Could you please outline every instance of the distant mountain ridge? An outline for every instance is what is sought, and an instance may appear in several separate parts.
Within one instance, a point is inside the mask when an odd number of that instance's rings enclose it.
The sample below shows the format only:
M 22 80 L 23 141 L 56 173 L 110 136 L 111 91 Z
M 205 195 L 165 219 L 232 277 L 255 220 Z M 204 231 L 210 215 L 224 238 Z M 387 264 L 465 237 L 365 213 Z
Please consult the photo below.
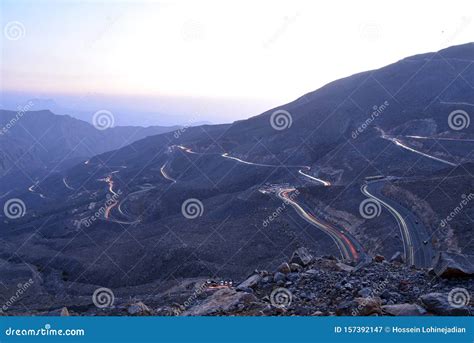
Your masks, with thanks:
M 0 177 L 10 174 L 22 172 L 33 178 L 36 171 L 67 166 L 95 155 L 114 150 L 148 136 L 178 130 L 180 126 L 167 127 L 153 126 L 147 127 L 119 126 L 101 130 L 86 122 L 66 115 L 57 115 L 48 110 L 20 112 L 0 110 Z

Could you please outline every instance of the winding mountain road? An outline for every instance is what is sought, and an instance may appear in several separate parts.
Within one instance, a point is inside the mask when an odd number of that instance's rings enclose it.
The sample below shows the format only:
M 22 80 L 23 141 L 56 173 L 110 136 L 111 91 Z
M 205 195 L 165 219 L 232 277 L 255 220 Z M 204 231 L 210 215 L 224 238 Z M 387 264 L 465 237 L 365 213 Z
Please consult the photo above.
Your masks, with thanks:
M 338 229 L 331 225 L 323 222 L 312 215 L 293 199 L 288 195 L 296 189 L 292 188 L 282 188 L 277 193 L 278 197 L 291 205 L 302 218 L 328 235 L 332 238 L 338 248 L 343 259 L 346 260 L 359 262 L 368 258 L 368 257 L 363 251 L 363 247 L 348 231 Z M 284 166 L 288 168 L 299 168 L 298 173 L 309 179 L 325 186 L 331 186 L 330 182 L 315 177 L 304 172 L 303 169 L 308 170 L 312 169 L 308 166 L 295 166 Z M 230 159 L 243 164 L 264 167 L 283 167 L 281 166 L 250 162 L 236 157 L 231 156 L 227 153 L 223 153 L 221 156 L 225 158 Z M 190 149 L 183 146 L 177 146 L 181 149 L 189 153 L 197 154 Z
M 380 133 L 381 133 L 380 137 L 383 139 L 387 140 L 402 148 L 406 150 L 420 155 L 425 157 L 439 162 L 448 165 L 455 167 L 459 165 L 458 164 L 433 156 L 423 152 L 415 149 L 405 144 L 399 139 L 386 134 L 382 129 L 378 128 L 377 128 Z
M 320 183 L 327 187 L 327 186 L 331 186 L 331 183 L 328 181 L 323 180 L 315 177 L 311 175 L 304 173 L 301 169 L 297 172 L 300 174 L 310 179 L 310 180 L 317 181 L 315 182 Z M 307 167 L 309 171 L 309 169 L 311 168 Z
M 276 165 L 257 163 L 252 162 L 248 161 L 232 156 L 231 157 L 228 153 L 224 153 L 219 155 L 224 158 L 236 161 L 243 164 L 256 166 L 263 167 L 269 167 L 278 168 L 282 167 L 291 168 L 300 168 L 298 171 L 299 174 L 304 176 L 309 179 L 325 186 L 330 186 L 331 184 L 330 182 L 315 177 L 304 172 L 303 173 L 303 169 L 307 170 L 307 171 L 311 170 L 311 167 L 307 166 L 283 165 Z M 176 146 L 186 152 L 192 154 L 200 154 L 191 150 L 191 149 L 181 145 Z M 163 176 L 167 178 L 162 172 Z
M 420 136 L 412 135 L 408 135 L 404 137 L 415 139 L 429 140 L 446 141 L 465 142 L 474 142 L 474 139 L 468 139 L 443 137 L 432 137 Z
M 129 219 L 132 220 L 127 222 L 123 221 L 116 221 L 122 224 L 131 225 L 138 223 L 141 221 L 140 217 L 136 218 L 138 219 L 133 219 L 133 216 L 127 213 L 123 208 L 124 203 L 128 201 L 130 196 L 131 197 L 137 194 L 143 193 L 155 188 L 156 187 L 150 186 L 141 186 L 142 189 L 139 190 L 128 194 L 127 195 L 119 204 L 117 208 L 118 212 L 124 217 Z
M 405 255 L 405 260 L 408 265 L 413 265 L 424 268 L 431 267 L 432 259 L 434 255 L 434 251 L 427 228 L 422 224 L 421 220 L 414 215 L 411 211 L 403 207 L 393 200 L 388 198 L 382 194 L 382 189 L 386 181 L 384 180 L 378 180 L 366 184 L 361 187 L 362 193 L 368 197 L 373 199 L 379 203 L 388 210 L 395 218 L 398 224 L 401 233 Z
M 318 219 L 306 210 L 292 198 L 288 195 L 296 189 L 294 188 L 281 188 L 277 193 L 278 197 L 292 206 L 301 217 L 309 223 L 330 236 L 338 248 L 343 259 L 358 262 L 368 259 L 368 256 L 363 251 L 363 247 L 348 231 L 335 228 L 335 227 Z
M 381 193 L 385 180 L 378 180 L 362 185 L 361 190 L 366 196 L 375 200 L 387 209 L 396 219 L 401 232 L 405 255 L 406 264 L 421 267 L 429 267 L 434 253 L 428 232 L 419 219 L 410 211 L 392 200 L 387 198 Z M 336 245 L 343 259 L 358 262 L 364 261 L 369 259 L 362 246 L 355 237 L 346 230 L 337 228 L 330 224 L 318 219 L 289 195 L 296 189 L 290 186 L 279 188 L 276 192 L 278 197 L 292 206 L 303 219 L 320 230 L 329 235 Z M 123 211 L 122 205 L 127 199 L 131 195 L 147 191 L 149 187 L 130 194 L 120 202 L 115 201 L 107 207 L 105 215 L 106 219 L 114 221 L 110 217 L 111 210 L 118 205 L 118 211 L 123 217 L 131 218 L 128 214 Z M 309 179 L 325 186 L 331 186 L 330 182 L 315 177 L 304 172 L 310 170 L 310 166 L 285 166 L 299 168 L 298 173 Z M 250 162 L 236 157 L 231 156 L 227 153 L 217 155 L 243 164 L 261 167 L 283 167 L 281 166 Z M 168 161 L 160 168 L 162 176 L 173 183 L 177 181 L 166 172 Z M 114 195 L 119 195 L 114 191 L 112 175 L 103 180 L 109 183 L 109 192 Z M 189 154 L 201 154 L 179 144 L 177 148 Z M 135 220 L 131 222 L 120 222 L 126 224 L 132 224 L 139 221 Z M 391 140 L 398 145 L 397 140 Z M 438 158 L 427 155 L 431 158 Z
M 404 249 L 406 264 L 421 267 L 430 267 L 434 252 L 428 231 L 417 217 L 410 211 L 382 194 L 381 190 L 386 180 L 378 180 L 364 184 L 361 188 L 362 193 L 378 202 L 394 216 L 398 224 L 401 233 Z M 317 218 L 289 195 L 296 189 L 290 186 L 283 186 L 275 191 L 278 197 L 292 206 L 300 217 L 331 237 L 340 252 L 342 259 L 357 262 L 368 260 L 369 256 L 364 251 L 363 247 L 354 236 L 344 229 L 339 229 L 328 223 Z M 128 195 L 121 201 L 116 200 L 106 208 L 105 219 L 115 221 L 110 214 L 113 208 L 117 207 L 121 217 L 131 218 L 123 209 L 122 205 L 127 201 L 129 196 L 150 190 L 145 188 Z M 288 168 L 299 168 L 298 173 L 308 179 L 324 186 L 331 186 L 330 182 L 315 177 L 304 172 L 310 170 L 310 166 L 284 166 Z M 261 167 L 282 167 L 282 166 L 250 162 L 237 157 L 231 156 L 227 153 L 214 154 L 239 163 Z M 404 148 L 447 164 L 451 163 L 415 150 L 402 144 L 399 140 L 382 135 L 387 139 Z M 162 176 L 173 183 L 177 182 L 166 171 L 169 160 L 160 169 Z M 111 173 L 105 180 L 109 185 L 110 195 L 119 196 L 114 190 L 114 184 Z M 181 145 L 175 146 L 188 154 L 201 154 Z M 130 222 L 116 221 L 125 224 L 133 224 L 140 221 L 138 219 Z
M 111 174 L 104 179 L 104 181 L 108 183 L 108 187 L 109 191 L 112 195 L 111 199 L 113 199 L 112 203 L 111 204 L 106 206 L 104 215 L 105 219 L 110 219 L 110 213 L 113 208 L 118 205 L 118 200 L 115 198 L 119 196 L 120 195 L 113 190 L 114 182 Z
M 287 165 L 286 168 L 303 168 L 298 170 L 299 174 L 304 176 L 309 179 L 325 186 L 329 186 L 332 184 L 328 181 L 326 181 L 315 177 L 311 175 L 307 174 L 302 171 L 302 169 L 305 169 L 309 171 L 311 168 L 308 166 L 299 166 Z M 228 153 L 223 153 L 225 154 L 220 155 L 225 158 L 231 159 L 244 164 L 257 166 L 266 167 L 281 167 L 283 166 L 255 163 L 243 160 L 242 159 L 230 156 Z
M 174 183 L 176 183 L 176 179 L 175 179 L 170 176 L 167 173 L 165 169 L 168 164 L 168 160 L 160 169 L 160 171 L 163 177 L 168 180 Z
M 65 187 L 71 190 L 75 190 L 74 188 L 70 186 L 67 182 L 66 177 L 63 177 L 62 182 L 63 180 L 63 185 L 64 183 Z
M 33 185 L 28 188 L 28 191 L 39 196 L 44 199 L 45 197 L 46 199 L 46 196 L 42 194 L 35 191 L 35 188 L 38 186 L 39 182 L 40 181 L 36 181 Z

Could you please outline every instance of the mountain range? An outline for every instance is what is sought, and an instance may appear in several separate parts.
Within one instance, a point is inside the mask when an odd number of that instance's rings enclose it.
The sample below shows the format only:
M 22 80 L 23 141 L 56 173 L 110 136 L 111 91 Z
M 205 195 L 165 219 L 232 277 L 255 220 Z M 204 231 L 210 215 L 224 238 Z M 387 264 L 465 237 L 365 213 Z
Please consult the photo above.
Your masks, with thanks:
M 318 256 L 332 256 L 357 269 L 381 254 L 395 261 L 428 272 L 442 252 L 462 256 L 472 267 L 473 260 L 472 229 L 474 186 L 474 130 L 470 122 L 474 101 L 474 42 L 436 52 L 412 56 L 380 69 L 364 72 L 335 81 L 292 102 L 247 119 L 228 124 L 191 127 L 118 127 L 101 131 L 86 123 L 66 116 L 58 116 L 47 111 L 27 112 L 0 141 L 3 199 L 22 199 L 25 215 L 14 219 L 4 216 L 0 225 L 2 281 L 8 289 L 27 278 L 35 280 L 35 299 L 24 300 L 39 311 L 73 305 L 78 313 L 91 308 L 90 295 L 98 286 L 112 288 L 119 302 L 133 296 L 159 306 L 171 301 L 179 288 L 194 287 L 199 280 L 244 280 L 252 270 L 273 270 L 290 257 L 297 248 L 306 247 Z M 0 124 L 4 124 L 15 112 L 1 111 Z M 467 267 L 457 265 L 460 272 L 469 274 Z

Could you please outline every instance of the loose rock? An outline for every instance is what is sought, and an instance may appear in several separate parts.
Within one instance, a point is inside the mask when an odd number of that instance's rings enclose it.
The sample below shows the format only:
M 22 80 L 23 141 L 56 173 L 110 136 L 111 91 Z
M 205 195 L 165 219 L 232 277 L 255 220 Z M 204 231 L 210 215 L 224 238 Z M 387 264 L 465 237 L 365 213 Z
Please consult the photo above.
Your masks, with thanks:
M 223 289 L 216 292 L 202 303 L 195 306 L 188 310 L 183 313 L 183 315 L 198 316 L 215 314 L 221 312 L 236 310 L 242 305 L 246 306 L 252 302 L 257 301 L 256 297 L 252 294 L 243 292 L 237 292 L 231 289 Z
M 152 310 L 142 302 L 138 302 L 130 305 L 127 310 L 128 313 L 133 316 L 148 316 L 152 314 Z
M 407 303 L 403 304 L 399 304 L 389 305 L 382 306 L 382 308 L 383 312 L 389 315 L 396 316 L 418 316 L 426 314 L 426 310 L 420 306 L 416 304 L 412 304 Z
M 284 262 L 277 268 L 278 272 L 280 272 L 286 274 L 290 273 L 291 271 L 290 265 L 288 263 Z
M 437 275 L 445 278 L 460 277 L 468 277 L 474 275 L 474 265 L 472 262 L 474 259 L 473 255 L 467 255 L 444 252 L 439 252 L 435 259 L 433 266 L 434 271 Z
M 243 290 L 245 289 L 254 287 L 262 278 L 259 274 L 254 274 L 237 286 L 238 291 L 239 290 Z
M 290 261 L 290 263 L 294 263 L 298 264 L 302 266 L 306 266 L 312 262 L 313 258 L 313 257 L 309 252 L 307 248 L 303 247 L 299 248 L 294 252 Z
M 420 297 L 420 301 L 423 307 L 424 307 L 430 312 L 438 315 L 447 316 L 465 316 L 469 315 L 469 310 L 467 306 L 455 307 L 450 304 L 448 300 L 448 295 L 441 293 L 430 293 L 424 295 Z
M 340 262 L 339 261 L 336 265 L 337 269 L 341 271 L 350 272 L 354 271 L 355 268 L 344 263 Z
M 356 298 L 354 299 L 357 305 L 356 312 L 357 310 L 357 315 L 367 316 L 368 315 L 377 314 L 381 315 L 382 313 L 381 303 L 381 299 L 377 297 L 368 297 L 366 298 Z
M 304 268 L 300 265 L 296 263 L 291 263 L 290 266 L 291 271 L 294 272 L 301 272 L 303 269 Z
M 274 281 L 276 282 L 280 281 L 284 281 L 286 278 L 285 274 L 278 272 L 276 273 L 275 273 L 274 277 Z
M 385 257 L 381 255 L 375 255 L 373 259 L 374 259 L 375 262 L 380 263 L 384 261 L 385 259 Z

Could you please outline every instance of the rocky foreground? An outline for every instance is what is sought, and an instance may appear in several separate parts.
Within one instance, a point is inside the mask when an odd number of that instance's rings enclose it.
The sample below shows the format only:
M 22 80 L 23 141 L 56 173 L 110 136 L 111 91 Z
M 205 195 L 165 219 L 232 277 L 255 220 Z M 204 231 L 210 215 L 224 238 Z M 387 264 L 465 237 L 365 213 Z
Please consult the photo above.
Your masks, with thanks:
M 389 262 L 382 256 L 375 256 L 372 260 L 358 266 L 351 266 L 331 257 L 314 258 L 305 248 L 299 248 L 288 261 L 284 261 L 275 271 L 256 271 L 238 285 L 215 282 L 196 283 L 192 292 L 184 302 L 152 308 L 141 302 L 125 305 L 114 310 L 115 315 L 175 315 L 200 316 L 204 315 L 241 316 L 341 316 L 362 316 L 375 315 L 406 316 L 431 315 L 468 316 L 474 313 L 473 303 L 471 299 L 474 289 L 472 264 L 466 263 L 464 256 L 446 254 L 440 255 L 433 269 L 423 270 L 407 267 L 396 253 Z
M 355 316 L 378 315 L 433 315 L 464 316 L 473 314 L 474 307 L 470 297 L 474 290 L 472 270 L 468 270 L 462 265 L 457 265 L 446 256 L 442 257 L 444 263 L 429 271 L 410 268 L 402 264 L 398 256 L 394 256 L 393 262 L 386 261 L 383 256 L 377 256 L 371 261 L 362 266 L 355 267 L 341 262 L 332 257 L 313 258 L 306 249 L 300 248 L 293 255 L 290 261 L 282 263 L 275 272 L 257 271 L 235 288 L 228 287 L 217 291 L 201 300 L 189 309 L 181 309 L 183 315 L 249 315 L 253 316 L 282 315 L 322 316 L 343 315 Z
M 228 282 L 194 279 L 181 282 L 171 290 L 152 296 L 117 297 L 104 306 L 99 305 L 102 299 L 95 299 L 93 304 L 85 298 L 83 306 L 78 306 L 79 298 L 74 301 L 74 305 L 44 312 L 16 313 L 31 315 L 84 315 L 143 316 L 148 315 L 171 316 L 343 316 L 361 316 L 378 315 L 401 316 L 436 315 L 451 316 L 468 316 L 473 314 L 474 272 L 470 258 L 460 255 L 444 253 L 440 254 L 432 269 L 424 270 L 407 267 L 403 262 L 400 254 L 396 254 L 388 261 L 382 256 L 376 256 L 371 260 L 356 266 L 344 263 L 331 256 L 314 258 L 306 248 L 298 248 L 289 261 L 285 261 L 274 271 L 256 270 L 246 279 L 239 284 Z

